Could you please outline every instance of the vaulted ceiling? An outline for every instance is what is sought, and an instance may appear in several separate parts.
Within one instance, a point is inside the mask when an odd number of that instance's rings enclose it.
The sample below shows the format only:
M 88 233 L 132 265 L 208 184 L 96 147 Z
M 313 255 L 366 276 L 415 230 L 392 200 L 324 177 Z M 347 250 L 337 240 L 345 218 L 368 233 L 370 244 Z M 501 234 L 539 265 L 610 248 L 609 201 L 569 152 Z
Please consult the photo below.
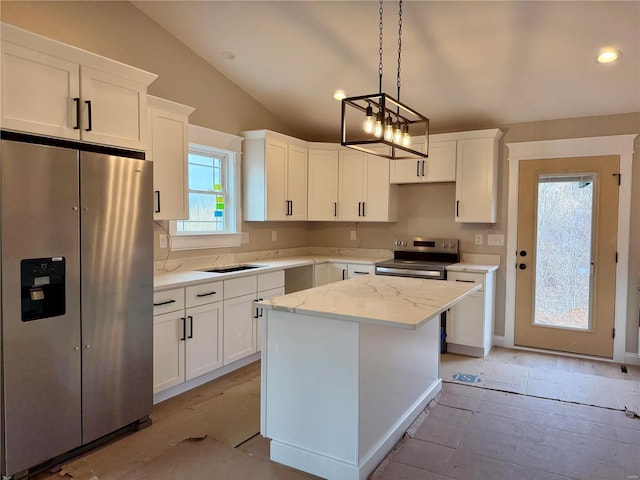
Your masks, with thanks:
M 405 0 L 403 4 L 401 74 L 401 100 L 431 119 L 432 132 L 492 127 L 512 123 L 640 111 L 640 1 L 417 1 Z M 293 128 L 300 137 L 310 140 L 339 141 L 340 105 L 332 96 L 335 90 L 343 89 L 349 97 L 378 92 L 379 3 L 375 1 L 141 1 L 132 3 Z M 398 1 L 383 2 L 384 18 L 383 91 L 395 97 L 398 56 Z M 613 47 L 623 52 L 619 60 L 611 64 L 598 64 L 596 57 L 602 47 Z

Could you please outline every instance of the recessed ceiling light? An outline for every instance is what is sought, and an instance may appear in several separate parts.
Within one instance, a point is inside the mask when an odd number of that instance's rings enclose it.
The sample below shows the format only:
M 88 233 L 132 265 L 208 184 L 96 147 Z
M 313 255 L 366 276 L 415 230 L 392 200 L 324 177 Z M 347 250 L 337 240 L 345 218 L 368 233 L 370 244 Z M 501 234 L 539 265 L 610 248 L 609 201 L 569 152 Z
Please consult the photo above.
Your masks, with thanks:
M 222 57 L 228 60 L 232 60 L 235 59 L 235 54 L 229 51 L 222 51 L 221 54 Z
M 616 60 L 620 57 L 621 53 L 619 50 L 612 48 L 602 48 L 599 55 L 597 58 L 598 62 L 603 63 L 610 63 Z
M 346 98 L 346 94 L 344 90 L 338 90 L 334 93 L 333 98 L 339 101 L 340 101 Z

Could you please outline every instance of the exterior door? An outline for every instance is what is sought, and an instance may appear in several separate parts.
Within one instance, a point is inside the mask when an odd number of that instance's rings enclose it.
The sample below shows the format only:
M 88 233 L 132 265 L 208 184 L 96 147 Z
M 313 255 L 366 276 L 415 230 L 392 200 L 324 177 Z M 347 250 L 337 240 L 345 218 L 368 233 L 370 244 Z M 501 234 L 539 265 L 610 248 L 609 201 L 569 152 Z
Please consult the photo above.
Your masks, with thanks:
M 519 185 L 515 344 L 525 346 L 607 357 L 613 357 L 614 314 L 617 244 L 619 156 L 536 160 L 521 162 Z

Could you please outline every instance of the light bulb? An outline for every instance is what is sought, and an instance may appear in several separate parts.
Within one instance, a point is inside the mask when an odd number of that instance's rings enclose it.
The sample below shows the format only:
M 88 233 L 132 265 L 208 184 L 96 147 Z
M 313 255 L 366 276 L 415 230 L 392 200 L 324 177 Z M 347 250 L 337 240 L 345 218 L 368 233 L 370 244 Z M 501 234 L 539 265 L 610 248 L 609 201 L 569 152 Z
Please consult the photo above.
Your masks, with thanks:
M 402 136 L 402 144 L 403 146 L 408 147 L 411 145 L 411 139 L 409 135 L 408 131 L 405 131 Z
M 393 142 L 397 144 L 401 143 L 403 137 L 400 122 L 398 122 L 395 127 L 393 135 Z
M 383 118 L 381 112 L 378 112 L 377 116 L 376 114 L 376 119 L 374 129 L 374 136 L 378 138 L 382 137 L 383 131 L 383 127 L 382 120 Z
M 390 116 L 386 119 L 384 130 L 384 140 L 391 142 L 393 139 L 393 123 Z
M 372 107 L 369 105 L 366 110 L 366 117 L 363 126 L 364 131 L 368 134 L 370 134 L 374 132 L 375 124 L 375 122 L 373 114 Z

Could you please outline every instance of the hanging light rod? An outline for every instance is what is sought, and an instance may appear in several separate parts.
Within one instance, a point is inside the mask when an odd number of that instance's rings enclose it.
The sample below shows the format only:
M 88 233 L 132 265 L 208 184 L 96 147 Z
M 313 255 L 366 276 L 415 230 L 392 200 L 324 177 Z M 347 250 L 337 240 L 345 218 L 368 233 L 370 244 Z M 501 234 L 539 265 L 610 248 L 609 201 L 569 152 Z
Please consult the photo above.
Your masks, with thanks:
M 383 0 L 379 0 L 379 93 L 345 98 L 342 101 L 341 145 L 391 159 L 405 159 L 428 158 L 429 119 L 400 101 L 400 76 L 402 37 L 402 0 L 399 0 L 398 59 L 397 78 L 397 99 L 382 92 L 382 81 L 383 67 L 382 63 L 383 41 Z

